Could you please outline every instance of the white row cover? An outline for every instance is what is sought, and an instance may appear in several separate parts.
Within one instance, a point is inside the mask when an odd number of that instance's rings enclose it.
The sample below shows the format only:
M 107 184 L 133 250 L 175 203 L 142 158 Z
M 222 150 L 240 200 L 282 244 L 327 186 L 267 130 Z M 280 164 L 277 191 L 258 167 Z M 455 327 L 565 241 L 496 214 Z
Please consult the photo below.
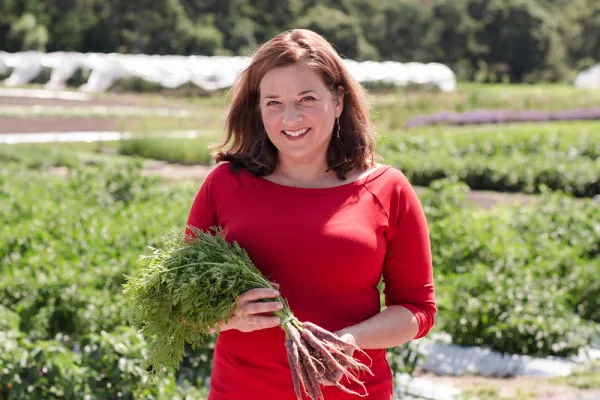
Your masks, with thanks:
M 25 84 L 33 80 L 45 67 L 53 70 L 45 88 L 54 90 L 63 88 L 67 80 L 80 68 L 91 71 L 88 81 L 78 89 L 83 92 L 103 92 L 109 89 L 116 80 L 123 77 L 137 77 L 160 85 L 167 88 L 175 88 L 189 82 L 209 91 L 230 87 L 241 70 L 247 66 L 250 61 L 249 57 L 139 55 L 61 52 L 50 53 L 30 52 L 10 53 L 0 52 L 0 73 L 4 73 L 8 67 L 12 70 L 11 76 L 4 81 L 4 85 L 13 87 Z M 437 87 L 443 92 L 453 92 L 456 87 L 456 76 L 448 66 L 437 63 L 361 62 L 345 60 L 346 65 L 353 76 L 360 82 L 381 81 L 401 86 L 411 84 Z
M 576 78 L 574 83 L 577 88 L 588 89 L 600 89 L 600 63 L 587 69 L 579 73 Z

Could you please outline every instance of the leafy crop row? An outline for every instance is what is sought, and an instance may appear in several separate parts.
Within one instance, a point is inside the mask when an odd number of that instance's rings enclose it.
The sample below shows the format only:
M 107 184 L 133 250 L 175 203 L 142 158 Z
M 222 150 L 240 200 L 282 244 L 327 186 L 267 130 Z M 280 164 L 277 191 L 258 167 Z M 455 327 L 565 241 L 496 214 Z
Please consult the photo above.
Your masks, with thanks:
M 186 391 L 196 391 L 192 396 L 201 396 L 202 382 L 211 373 L 211 347 L 190 353 L 180 372 L 158 382 L 147 382 L 139 363 L 147 343 L 127 326 L 120 292 L 124 274 L 135 271 L 137 256 L 149 246 L 156 245 L 163 232 L 183 225 L 197 186 L 169 185 L 140 174 L 135 165 L 109 164 L 91 169 L 71 168 L 65 178 L 51 176 L 40 171 L 24 170 L 5 164 L 0 172 L 0 201 L 3 205 L 0 235 L 0 379 L 0 397 L 12 399 L 43 399 L 65 396 L 75 390 L 78 398 L 181 398 Z M 600 208 L 589 200 L 581 201 L 555 194 L 545 194 L 541 208 L 502 208 L 489 213 L 463 208 L 465 186 L 437 180 L 421 197 L 430 224 L 439 308 L 435 330 L 449 332 L 456 344 L 487 346 L 503 352 L 539 355 L 570 355 L 585 345 L 600 321 L 600 287 L 597 277 L 600 273 Z M 184 381 L 192 382 L 197 388 L 185 388 Z

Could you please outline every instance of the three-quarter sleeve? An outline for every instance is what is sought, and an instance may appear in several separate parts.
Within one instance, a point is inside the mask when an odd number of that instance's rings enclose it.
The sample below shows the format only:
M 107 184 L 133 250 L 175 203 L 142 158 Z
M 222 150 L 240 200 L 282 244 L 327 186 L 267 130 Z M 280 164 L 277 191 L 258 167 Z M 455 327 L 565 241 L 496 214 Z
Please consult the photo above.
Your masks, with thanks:
M 433 325 L 436 311 L 430 242 L 429 233 L 426 218 L 419 200 L 414 190 L 407 179 L 402 175 L 397 195 L 393 199 L 393 206 L 390 212 L 390 229 L 383 271 L 384 289 L 386 305 L 400 305 L 411 311 L 417 319 L 419 324 L 419 330 L 415 339 L 425 336 Z

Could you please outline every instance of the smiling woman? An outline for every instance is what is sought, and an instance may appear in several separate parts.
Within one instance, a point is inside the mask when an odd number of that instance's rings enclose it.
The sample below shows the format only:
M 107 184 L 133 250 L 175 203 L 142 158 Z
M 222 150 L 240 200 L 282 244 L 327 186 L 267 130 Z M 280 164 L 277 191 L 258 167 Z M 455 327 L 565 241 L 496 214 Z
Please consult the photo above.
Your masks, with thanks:
M 224 145 L 231 142 L 230 150 L 217 154 L 216 161 L 230 161 L 234 166 L 246 168 L 259 176 L 271 176 L 268 179 L 299 185 L 314 185 L 315 175 L 331 183 L 336 182 L 335 177 L 345 181 L 349 172 L 355 180 L 358 172 L 366 170 L 373 164 L 375 136 L 363 87 L 353 79 L 343 65 L 342 59 L 325 39 L 307 30 L 295 30 L 277 36 L 253 53 L 251 65 L 242 72 L 234 88 L 234 97 L 227 123 L 227 134 Z M 332 138 L 334 124 L 337 134 Z M 323 177 L 323 168 L 327 173 Z
M 270 141 L 278 151 L 279 166 L 268 179 L 286 183 L 295 171 L 302 171 L 306 181 L 311 181 L 316 172 L 325 171 L 323 178 L 331 175 L 326 160 L 327 151 L 332 140 L 333 122 L 339 127 L 338 119 L 343 109 L 343 87 L 333 92 L 323 85 L 322 78 L 311 68 L 304 63 L 271 69 L 263 78 L 260 85 L 261 99 L 261 114 L 266 133 Z M 341 140 L 336 133 L 336 140 Z
M 386 358 L 386 349 L 426 335 L 432 326 L 436 310 L 428 228 L 421 205 L 410 183 L 400 171 L 374 162 L 374 133 L 363 88 L 350 76 L 338 54 L 324 38 L 309 30 L 293 30 L 280 34 L 259 48 L 233 88 L 233 101 L 227 121 L 227 133 L 220 151 L 215 154 L 215 160 L 222 163 L 213 170 L 202 185 L 192 205 L 187 222 L 187 234 L 193 235 L 193 227 L 207 232 L 211 227 L 224 229 L 227 241 L 236 241 L 248 254 L 259 270 L 274 283 L 300 321 L 318 325 L 363 350 L 351 354 L 357 361 L 370 367 L 372 375 L 360 374 L 369 400 L 390 400 L 393 392 L 393 375 Z M 240 295 L 232 322 L 223 321 L 215 349 L 209 399 L 294 399 L 298 381 L 292 377 L 286 353 L 283 329 L 275 329 L 286 322 L 268 313 L 281 309 L 273 295 L 250 293 Z M 331 400 L 353 399 L 357 397 L 343 390 L 326 371 L 318 379 L 324 398 Z M 360 385 L 342 379 L 343 386 L 353 392 L 364 393 Z M 386 306 L 382 312 L 378 285 L 384 278 Z

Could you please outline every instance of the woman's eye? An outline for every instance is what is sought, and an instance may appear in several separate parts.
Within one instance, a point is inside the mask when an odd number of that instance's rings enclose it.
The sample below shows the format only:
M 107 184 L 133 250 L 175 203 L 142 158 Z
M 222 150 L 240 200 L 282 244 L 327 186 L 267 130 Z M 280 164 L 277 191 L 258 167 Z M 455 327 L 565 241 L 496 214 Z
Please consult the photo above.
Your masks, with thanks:
M 312 101 L 316 99 L 312 96 L 306 96 L 301 100 L 304 101 Z
M 270 101 L 265 105 L 269 106 L 279 104 L 279 102 L 275 101 Z

